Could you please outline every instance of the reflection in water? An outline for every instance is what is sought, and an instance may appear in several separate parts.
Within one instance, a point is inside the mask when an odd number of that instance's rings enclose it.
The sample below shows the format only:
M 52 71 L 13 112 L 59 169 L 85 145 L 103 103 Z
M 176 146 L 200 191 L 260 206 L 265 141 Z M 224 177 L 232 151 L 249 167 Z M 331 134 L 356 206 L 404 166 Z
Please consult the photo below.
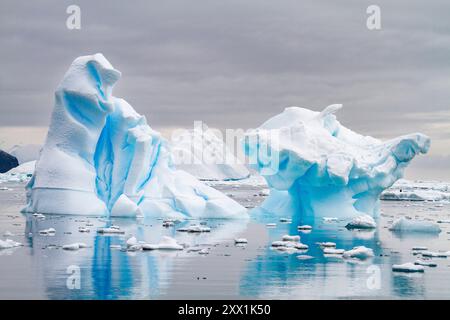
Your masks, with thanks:
M 134 252 L 118 249 L 117 245 L 124 247 L 124 243 L 130 235 L 134 235 L 139 240 L 148 243 L 158 243 L 163 235 L 167 235 L 176 238 L 177 242 L 184 244 L 189 247 L 196 246 L 212 247 L 225 240 L 229 240 L 246 229 L 247 221 L 208 220 L 208 224 L 212 229 L 210 233 L 192 234 L 176 231 L 177 228 L 186 227 L 199 221 L 186 221 L 176 224 L 174 228 L 162 228 L 162 221 L 149 219 L 137 221 L 132 219 L 116 219 L 112 221 L 105 221 L 101 219 L 81 217 L 49 216 L 44 220 L 39 220 L 31 216 L 27 216 L 26 225 L 26 234 L 30 234 L 29 240 L 35 260 L 38 264 L 47 285 L 46 291 L 50 299 L 97 299 L 154 298 L 159 296 L 161 289 L 169 284 L 173 264 L 185 263 L 187 259 L 199 258 L 198 254 L 181 251 L 166 251 Z M 66 281 L 69 275 L 66 271 L 68 267 L 73 265 L 81 267 L 81 290 L 71 290 L 67 288 Z M 124 231 L 126 235 L 98 235 L 95 230 L 102 227 L 110 226 L 112 222 Z M 88 248 L 73 252 L 61 250 L 60 245 L 81 242 L 88 244 Z M 57 229 L 56 236 L 45 236 L 39 235 L 39 231 L 51 227 Z M 79 233 L 78 228 L 87 224 L 91 227 L 91 233 Z

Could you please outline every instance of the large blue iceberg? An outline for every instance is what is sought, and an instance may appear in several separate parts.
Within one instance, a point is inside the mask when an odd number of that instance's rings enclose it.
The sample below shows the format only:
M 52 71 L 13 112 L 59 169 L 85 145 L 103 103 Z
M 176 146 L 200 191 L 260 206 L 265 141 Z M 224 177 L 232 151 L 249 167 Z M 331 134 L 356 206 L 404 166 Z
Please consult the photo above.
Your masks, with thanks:
M 183 171 L 175 169 L 172 164 L 170 148 L 164 139 L 147 125 L 146 118 L 138 114 L 125 100 L 114 97 L 111 90 L 122 74 L 105 59 L 102 53 L 78 58 L 73 62 L 56 91 L 55 96 L 55 105 L 46 141 L 36 165 L 35 173 L 27 187 L 27 206 L 25 212 L 106 216 L 135 216 L 139 215 L 160 217 L 183 218 L 239 218 L 247 216 L 246 209 L 220 192 L 203 184 L 191 175 Z
M 268 120 L 257 129 L 250 131 L 246 136 L 244 142 L 245 151 L 250 160 L 251 166 L 265 178 L 271 190 L 268 199 L 263 203 L 262 208 L 276 214 L 284 215 L 289 214 L 294 215 L 304 223 L 311 223 L 318 217 L 329 217 L 348 218 L 363 214 L 377 215 L 379 207 L 379 197 L 382 191 L 390 186 L 403 175 L 404 169 L 418 153 L 427 153 L 431 140 L 425 135 L 418 133 L 403 136 L 384 142 L 374 138 L 360 135 L 341 125 L 333 114 L 343 106 L 331 105 L 321 112 L 315 112 L 307 109 L 295 107 L 286 108 L 282 113 Z

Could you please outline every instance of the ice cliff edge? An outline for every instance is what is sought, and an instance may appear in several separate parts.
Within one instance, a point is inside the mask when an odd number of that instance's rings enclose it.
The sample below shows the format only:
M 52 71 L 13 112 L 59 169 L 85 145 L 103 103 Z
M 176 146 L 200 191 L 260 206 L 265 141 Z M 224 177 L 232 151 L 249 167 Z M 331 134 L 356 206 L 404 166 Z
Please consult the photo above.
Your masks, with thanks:
M 256 129 L 247 134 L 244 141 L 244 147 L 252 165 L 266 180 L 271 190 L 271 194 L 261 207 L 274 213 L 295 215 L 305 223 L 321 216 L 343 217 L 347 218 L 362 214 L 377 215 L 379 206 L 379 197 L 382 191 L 390 186 L 403 175 L 404 169 L 417 154 L 428 152 L 431 140 L 425 135 L 418 133 L 403 136 L 384 142 L 374 138 L 360 135 L 346 128 L 337 121 L 334 114 L 343 105 L 331 105 L 321 112 L 315 112 L 307 109 L 295 107 L 286 108 L 282 113 L 273 117 Z
M 106 59 L 101 53 L 75 59 L 57 89 L 55 95 L 55 104 L 46 141 L 36 165 L 35 173 L 27 187 L 27 205 L 24 212 L 108 216 L 134 216 L 139 215 L 160 217 L 189 218 L 207 217 L 214 218 L 239 218 L 247 216 L 246 209 L 218 191 L 205 185 L 189 174 L 173 167 L 169 147 L 164 139 L 147 125 L 146 118 L 138 114 L 125 100 L 114 97 L 111 91 L 121 75 Z

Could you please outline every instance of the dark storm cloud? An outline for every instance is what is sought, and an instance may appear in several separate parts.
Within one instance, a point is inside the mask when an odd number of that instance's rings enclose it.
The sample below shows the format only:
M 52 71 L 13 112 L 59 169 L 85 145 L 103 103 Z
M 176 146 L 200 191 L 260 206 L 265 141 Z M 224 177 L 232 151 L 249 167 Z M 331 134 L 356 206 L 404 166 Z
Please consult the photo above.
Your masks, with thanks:
M 53 91 L 71 61 L 78 55 L 102 52 L 123 75 L 114 93 L 125 98 L 141 113 L 146 114 L 152 126 L 192 126 L 193 120 L 203 120 L 213 127 L 255 127 L 272 115 L 291 105 L 305 106 L 318 110 L 332 103 L 344 103 L 344 109 L 338 117 L 344 124 L 358 131 L 386 138 L 412 131 L 423 131 L 433 138 L 435 154 L 446 153 L 438 163 L 445 167 L 445 156 L 449 155 L 450 117 L 448 113 L 450 100 L 450 25 L 448 21 L 449 1 L 375 1 L 382 9 L 382 31 L 369 31 L 366 27 L 366 9 L 373 1 L 352 0 L 348 1 L 246 0 L 219 1 L 215 0 L 143 1 L 17 1 L 3 0 L 0 5 L 0 60 L 2 71 L 0 75 L 0 125 L 46 125 L 53 105 Z M 82 30 L 69 30 L 65 27 L 66 9 L 69 4 L 79 4 L 82 15 Z

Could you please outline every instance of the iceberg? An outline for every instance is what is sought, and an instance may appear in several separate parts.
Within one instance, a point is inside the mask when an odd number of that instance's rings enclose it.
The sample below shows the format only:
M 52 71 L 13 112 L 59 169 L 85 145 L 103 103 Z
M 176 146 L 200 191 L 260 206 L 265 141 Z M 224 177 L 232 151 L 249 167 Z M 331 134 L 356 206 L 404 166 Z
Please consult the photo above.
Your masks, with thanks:
M 23 212 L 101 216 L 118 216 L 131 217 L 141 214 L 148 217 L 199 218 L 240 218 L 247 217 L 246 209 L 220 192 L 204 184 L 191 175 L 174 167 L 170 147 L 160 134 L 148 125 L 145 117 L 139 114 L 124 100 L 113 96 L 111 91 L 121 75 L 101 53 L 75 59 L 57 89 L 55 95 L 55 104 L 47 137 L 36 164 L 35 172 L 27 187 L 27 205 Z
M 42 147 L 41 145 L 35 144 L 27 144 L 25 145 L 16 145 L 12 147 L 9 151 L 10 154 L 17 158 L 19 164 L 22 164 L 28 162 L 35 161 L 39 158 L 39 154 Z
M 231 152 L 222 139 L 217 136 L 212 129 L 203 124 L 202 126 L 196 126 L 191 130 L 181 130 L 177 133 L 173 133 L 172 146 L 172 152 L 174 159 L 174 163 L 177 168 L 188 172 L 200 180 L 213 181 L 234 181 L 249 178 L 250 173 L 243 163 Z
M 372 137 L 360 135 L 341 125 L 334 114 L 343 105 L 331 105 L 321 112 L 315 112 L 304 108 L 290 107 L 267 121 L 258 128 L 247 132 L 244 141 L 244 150 L 249 159 L 250 166 L 259 172 L 266 180 L 271 190 L 270 195 L 263 204 L 262 208 L 275 214 L 287 214 L 296 215 L 304 223 L 312 224 L 315 218 L 321 218 L 332 215 L 337 218 L 351 218 L 364 214 L 377 217 L 379 210 L 379 198 L 382 191 L 389 187 L 403 175 L 403 171 L 412 159 L 418 154 L 428 152 L 431 140 L 423 134 L 415 133 L 395 138 L 384 142 Z

